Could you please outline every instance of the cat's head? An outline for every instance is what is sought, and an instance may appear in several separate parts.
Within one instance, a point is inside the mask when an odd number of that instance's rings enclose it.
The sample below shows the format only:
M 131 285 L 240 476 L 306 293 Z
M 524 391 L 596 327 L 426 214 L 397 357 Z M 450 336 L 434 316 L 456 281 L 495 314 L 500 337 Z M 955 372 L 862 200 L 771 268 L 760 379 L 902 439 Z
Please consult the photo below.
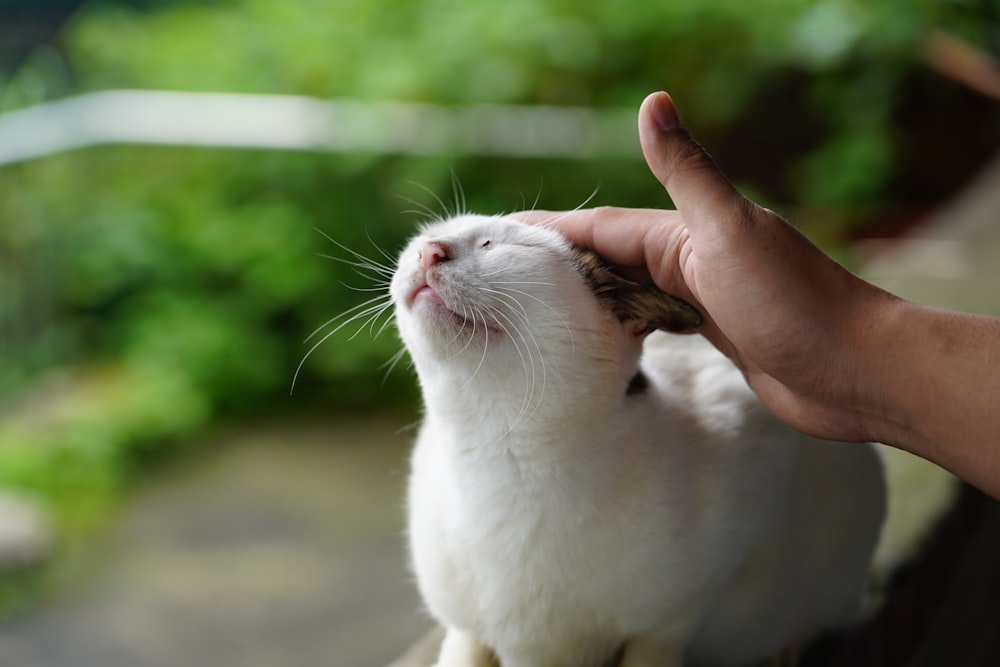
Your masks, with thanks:
M 590 253 L 575 249 L 555 231 L 522 223 L 511 217 L 465 215 L 426 225 L 410 242 L 400 257 L 391 286 L 399 331 L 421 374 L 442 371 L 461 374 L 487 373 L 492 379 L 557 371 L 561 378 L 611 376 L 626 384 L 637 366 L 643 336 L 653 329 L 684 330 L 699 325 L 701 316 L 692 307 L 653 288 L 642 286 L 619 278 Z

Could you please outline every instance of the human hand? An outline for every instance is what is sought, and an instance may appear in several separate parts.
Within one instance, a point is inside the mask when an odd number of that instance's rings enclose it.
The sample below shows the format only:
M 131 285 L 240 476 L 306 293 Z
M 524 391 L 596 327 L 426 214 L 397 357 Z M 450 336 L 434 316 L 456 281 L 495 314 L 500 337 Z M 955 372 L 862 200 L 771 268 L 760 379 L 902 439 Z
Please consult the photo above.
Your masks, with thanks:
M 872 439 L 870 406 L 878 401 L 867 394 L 866 374 L 872 366 L 864 356 L 880 346 L 871 344 L 882 335 L 880 327 L 900 300 L 854 276 L 828 257 L 778 215 L 747 200 L 731 185 L 707 153 L 681 124 L 668 94 L 655 92 L 644 100 L 639 113 L 639 133 L 645 160 L 675 202 L 677 211 L 601 208 L 556 214 L 536 211 L 521 217 L 551 225 L 578 246 L 589 247 L 633 278 L 647 277 L 664 290 L 695 303 L 706 317 L 699 331 L 737 364 L 764 404 L 781 419 L 807 433 L 829 439 L 858 441 Z

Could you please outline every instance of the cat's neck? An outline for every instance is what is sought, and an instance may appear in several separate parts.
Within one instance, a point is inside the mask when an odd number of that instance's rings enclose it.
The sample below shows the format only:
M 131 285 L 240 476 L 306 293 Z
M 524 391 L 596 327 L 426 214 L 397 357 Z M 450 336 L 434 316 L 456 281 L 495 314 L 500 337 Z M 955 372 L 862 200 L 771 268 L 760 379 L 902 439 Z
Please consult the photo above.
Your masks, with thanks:
M 455 448 L 473 450 L 483 448 L 505 449 L 515 453 L 538 458 L 547 452 L 554 456 L 564 446 L 590 438 L 608 422 L 616 406 L 607 394 L 611 379 L 602 382 L 593 377 L 566 377 L 549 368 L 545 374 L 523 374 L 504 369 L 500 372 L 485 365 L 473 376 L 451 373 L 437 365 L 421 372 L 421 384 L 427 416 Z

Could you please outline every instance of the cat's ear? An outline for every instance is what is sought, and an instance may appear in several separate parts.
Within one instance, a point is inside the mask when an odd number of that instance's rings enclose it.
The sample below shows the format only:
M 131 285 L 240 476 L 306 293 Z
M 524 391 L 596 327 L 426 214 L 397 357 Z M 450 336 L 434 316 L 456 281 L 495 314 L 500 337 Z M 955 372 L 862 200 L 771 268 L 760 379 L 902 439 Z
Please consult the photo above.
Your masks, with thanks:
M 611 310 L 620 320 L 634 322 L 636 335 L 643 335 L 657 329 L 673 332 L 689 331 L 702 324 L 702 317 L 698 310 L 684 300 L 664 292 L 653 286 L 642 285 L 622 277 L 615 273 L 593 252 L 586 250 L 575 250 L 574 257 L 581 272 L 595 296 Z

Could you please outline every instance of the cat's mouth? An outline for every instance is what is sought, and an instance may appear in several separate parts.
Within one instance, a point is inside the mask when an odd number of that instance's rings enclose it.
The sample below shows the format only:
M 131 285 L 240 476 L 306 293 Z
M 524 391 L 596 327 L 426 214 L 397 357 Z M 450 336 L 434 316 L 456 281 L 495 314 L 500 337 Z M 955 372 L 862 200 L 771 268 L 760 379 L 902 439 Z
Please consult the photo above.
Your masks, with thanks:
M 410 296 L 409 300 L 411 307 L 416 303 L 418 299 L 436 299 L 440 300 L 440 296 L 428 284 L 423 284 L 414 290 Z
M 442 308 L 453 312 L 437 290 L 432 287 L 428 282 L 422 281 L 409 294 L 407 301 L 411 309 L 423 306 L 429 307 L 437 309 Z
M 446 322 L 460 331 L 488 333 L 499 335 L 503 334 L 504 329 L 479 309 L 472 307 L 457 308 L 450 304 L 435 288 L 428 284 L 423 284 L 416 287 L 410 295 L 409 300 L 410 308 L 415 311 L 419 309 L 427 311 L 424 316 L 432 318 L 437 322 Z

